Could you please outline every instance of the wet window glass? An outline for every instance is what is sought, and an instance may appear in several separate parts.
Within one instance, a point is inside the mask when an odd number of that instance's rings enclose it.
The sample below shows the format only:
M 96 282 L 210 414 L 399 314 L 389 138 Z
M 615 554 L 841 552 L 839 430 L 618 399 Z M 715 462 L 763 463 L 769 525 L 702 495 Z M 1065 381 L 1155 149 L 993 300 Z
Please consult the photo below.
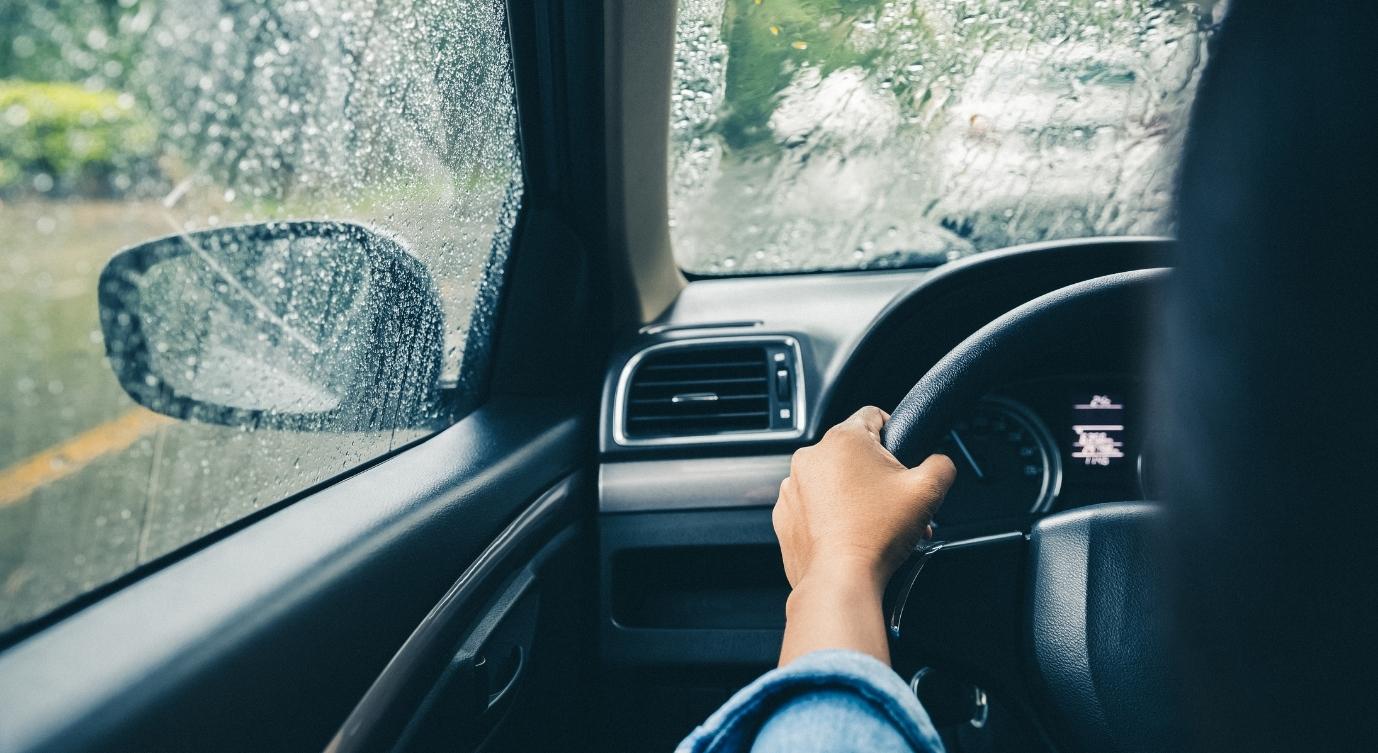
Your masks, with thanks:
M 463 415 L 477 391 L 521 192 L 513 86 L 504 5 L 496 0 L 388 1 L 49 0 L 0 4 L 0 387 L 0 632 L 12 629 L 208 533 L 432 433 Z
M 681 0 L 675 61 L 670 150 L 671 235 L 677 260 L 686 271 L 708 275 L 934 265 L 982 251 L 1042 240 L 1170 233 L 1173 175 L 1195 86 L 1206 59 L 1208 37 L 1223 13 L 1223 2 L 1153 0 Z

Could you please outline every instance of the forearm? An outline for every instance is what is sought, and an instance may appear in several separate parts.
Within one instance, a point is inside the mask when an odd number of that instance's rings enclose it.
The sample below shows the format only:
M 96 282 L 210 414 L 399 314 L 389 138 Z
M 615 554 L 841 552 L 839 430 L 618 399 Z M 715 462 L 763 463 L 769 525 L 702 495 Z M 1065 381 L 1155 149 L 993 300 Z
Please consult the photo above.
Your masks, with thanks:
M 942 753 L 944 747 L 928 716 L 904 680 L 876 659 L 849 650 L 813 651 L 784 667 L 773 670 L 740 691 L 681 744 L 676 753 L 795 753 L 802 751 L 866 751 L 870 753 Z
M 845 649 L 861 652 L 889 664 L 889 653 L 881 602 L 883 590 L 882 580 L 870 565 L 837 563 L 822 572 L 812 572 L 802 579 L 791 594 L 787 603 L 787 621 L 780 659 L 781 668 L 805 654 L 826 649 Z

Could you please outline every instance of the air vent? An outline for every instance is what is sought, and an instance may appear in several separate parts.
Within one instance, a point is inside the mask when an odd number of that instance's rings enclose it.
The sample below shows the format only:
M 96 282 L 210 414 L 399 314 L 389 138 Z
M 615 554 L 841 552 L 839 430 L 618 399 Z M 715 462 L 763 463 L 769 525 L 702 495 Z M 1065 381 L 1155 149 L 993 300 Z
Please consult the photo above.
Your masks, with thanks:
M 793 340 L 774 339 L 746 341 L 718 340 L 686 342 L 657 346 L 648 350 L 630 364 L 630 375 L 624 379 L 620 422 L 623 438 L 629 443 L 697 437 L 723 438 L 745 435 L 749 438 L 762 432 L 793 431 L 796 427 L 795 393 L 798 362 Z

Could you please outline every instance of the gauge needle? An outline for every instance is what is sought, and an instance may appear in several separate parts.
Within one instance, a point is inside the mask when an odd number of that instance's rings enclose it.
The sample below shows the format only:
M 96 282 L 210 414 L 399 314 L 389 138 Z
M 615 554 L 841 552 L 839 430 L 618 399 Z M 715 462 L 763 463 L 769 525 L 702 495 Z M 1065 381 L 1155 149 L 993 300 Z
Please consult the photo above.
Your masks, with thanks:
M 971 467 L 978 480 L 984 480 L 984 475 L 974 458 L 954 428 L 950 434 L 956 445 Z

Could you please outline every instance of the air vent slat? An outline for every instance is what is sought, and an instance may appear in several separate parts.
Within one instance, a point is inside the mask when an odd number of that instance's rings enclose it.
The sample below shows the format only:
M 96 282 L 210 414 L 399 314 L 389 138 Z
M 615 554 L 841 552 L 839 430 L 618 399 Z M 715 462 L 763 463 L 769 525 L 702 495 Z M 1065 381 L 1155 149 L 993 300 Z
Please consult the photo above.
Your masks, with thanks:
M 716 394 L 710 401 L 721 403 L 730 401 L 736 403 L 747 401 L 757 401 L 768 402 L 764 394 L 736 395 L 728 395 Z M 673 396 L 665 398 L 645 398 L 633 399 L 629 402 L 634 405 L 680 405 L 685 403 L 677 400 Z
M 638 379 L 633 388 L 658 387 L 689 386 L 697 386 L 707 384 L 718 384 L 722 385 L 733 384 L 764 383 L 768 381 L 766 377 L 725 378 L 719 379 L 714 378 L 678 380 L 665 380 L 644 378 Z
M 624 433 L 630 439 L 697 437 L 736 432 L 764 432 L 772 429 L 774 370 L 767 344 L 760 342 L 738 344 L 693 344 L 655 349 L 645 354 L 634 368 L 626 388 L 623 422 Z
M 677 369 L 694 370 L 744 368 L 754 368 L 762 365 L 763 359 L 744 361 L 739 360 L 701 363 L 655 364 L 644 366 L 644 371 L 651 373 L 660 371 Z
M 768 417 L 768 411 L 750 411 L 746 412 L 723 412 L 706 415 L 694 415 L 690 414 L 673 416 L 653 416 L 633 417 L 628 420 L 633 423 L 644 422 L 667 422 L 690 421 L 763 417 Z
M 640 421 L 657 420 L 672 421 L 678 418 L 709 418 L 716 416 L 738 417 L 745 415 L 769 415 L 768 401 L 761 399 L 748 402 L 699 402 L 695 403 L 638 407 L 639 412 L 650 415 L 630 416 L 629 421 Z

